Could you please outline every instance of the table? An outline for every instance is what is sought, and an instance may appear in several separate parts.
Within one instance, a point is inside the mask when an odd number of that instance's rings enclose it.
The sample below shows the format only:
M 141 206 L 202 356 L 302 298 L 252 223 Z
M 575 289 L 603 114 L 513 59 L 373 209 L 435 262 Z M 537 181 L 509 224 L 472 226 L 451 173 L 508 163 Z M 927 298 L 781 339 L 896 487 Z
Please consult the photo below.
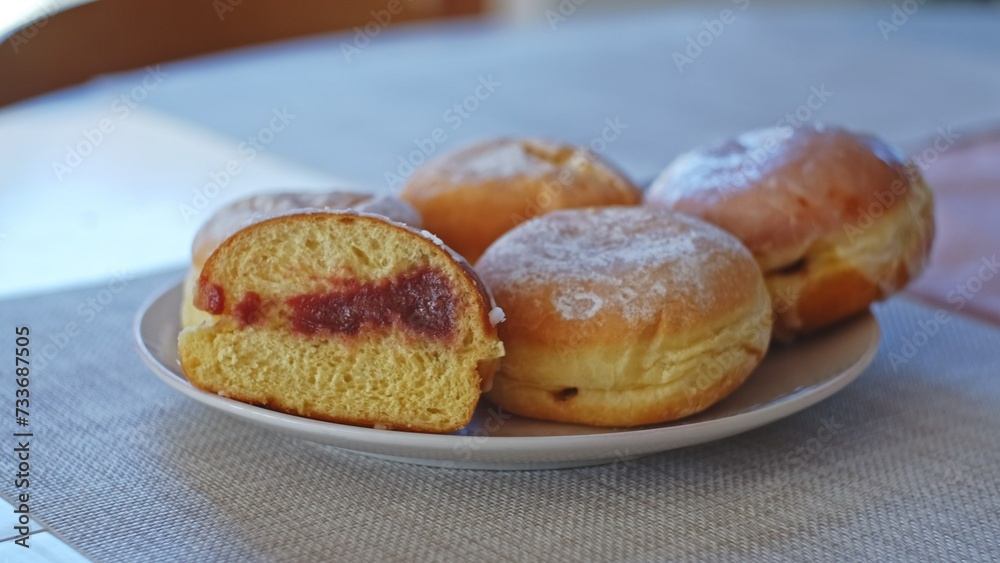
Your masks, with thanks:
M 89 557 L 101 560 L 443 559 L 564 560 L 673 558 L 987 560 L 1000 557 L 998 507 L 1000 329 L 995 324 L 1000 283 L 987 280 L 963 312 L 947 301 L 948 284 L 970 280 L 973 263 L 996 249 L 994 140 L 990 132 L 1000 121 L 1000 27 L 996 7 L 922 7 L 886 39 L 878 30 L 888 8 L 784 14 L 756 4 L 741 12 L 681 73 L 672 58 L 723 8 L 671 9 L 599 20 L 571 16 L 553 28 L 544 23 L 514 29 L 485 24 L 412 27 L 385 34 L 348 63 L 336 36 L 279 44 L 163 66 L 142 92 L 135 89 L 152 73 L 140 70 L 0 110 L 0 223 L 3 275 L 0 328 L 29 324 L 42 343 L 80 316 L 77 309 L 118 274 L 129 283 L 36 376 L 38 498 L 31 508 L 38 521 Z M 588 144 L 611 118 L 627 125 L 605 153 L 639 181 L 649 179 L 678 152 L 721 136 L 774 122 L 807 103 L 813 89 L 833 93 L 807 117 L 875 131 L 921 155 L 950 129 L 961 137 L 930 161 L 925 173 L 937 187 L 942 231 L 933 271 L 911 293 L 875 308 L 886 336 L 876 362 L 865 376 L 840 394 L 792 418 L 734 438 L 612 466 L 563 471 L 484 473 L 394 465 L 272 435 L 215 414 L 169 391 L 142 367 L 129 342 L 131 317 L 144 297 L 179 272 L 199 216 L 242 194 L 273 186 L 321 187 L 346 181 L 386 192 L 386 175 L 436 127 L 449 127 L 448 140 L 435 153 L 476 137 L 528 133 Z M 289 123 L 191 218 L 183 211 L 231 160 L 241 158 L 238 143 L 268 127 L 277 111 Z M 59 176 L 53 167 L 105 117 L 116 125 L 72 171 Z M 474 93 L 481 80 L 498 84 L 454 129 L 445 112 Z M 902 365 L 891 362 L 941 311 L 947 320 Z M 831 439 L 805 458 L 796 453 L 824 428 L 837 428 Z M 113 103 L 130 95 L 137 106 L 121 120 Z M 0 490 L 9 499 L 14 487 L 4 478 Z M 10 474 L 12 457 L 4 455 L 0 469 Z

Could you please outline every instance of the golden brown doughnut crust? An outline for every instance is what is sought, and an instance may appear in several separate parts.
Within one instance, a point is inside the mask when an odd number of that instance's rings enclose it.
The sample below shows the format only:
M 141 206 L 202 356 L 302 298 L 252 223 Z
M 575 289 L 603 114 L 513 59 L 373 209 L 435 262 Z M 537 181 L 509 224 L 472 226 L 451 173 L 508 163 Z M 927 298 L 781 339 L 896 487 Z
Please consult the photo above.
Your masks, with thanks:
M 765 354 L 771 332 L 771 304 L 762 276 L 750 253 L 736 238 L 700 220 L 651 207 L 607 207 L 556 211 L 526 223 L 502 236 L 483 256 L 476 267 L 508 317 L 499 330 L 507 352 L 488 398 L 515 413 L 545 419 L 606 426 L 628 426 L 655 423 L 690 415 L 711 405 L 741 384 Z
M 475 144 L 432 160 L 417 170 L 402 189 L 400 197 L 414 206 L 422 215 L 426 228 L 443 239 L 445 243 L 474 263 L 490 244 L 506 231 L 531 218 L 558 209 L 605 205 L 635 205 L 641 202 L 641 191 L 621 173 L 586 149 L 539 140 L 505 138 Z
M 894 293 L 922 272 L 934 234 L 932 195 L 917 170 L 907 164 L 897 150 L 876 137 L 825 125 L 765 129 L 749 132 L 711 147 L 692 151 L 677 158 L 651 186 L 645 202 L 699 217 L 730 231 L 748 246 L 766 276 L 777 315 L 775 334 L 783 339 L 822 328 L 868 308 L 870 303 Z

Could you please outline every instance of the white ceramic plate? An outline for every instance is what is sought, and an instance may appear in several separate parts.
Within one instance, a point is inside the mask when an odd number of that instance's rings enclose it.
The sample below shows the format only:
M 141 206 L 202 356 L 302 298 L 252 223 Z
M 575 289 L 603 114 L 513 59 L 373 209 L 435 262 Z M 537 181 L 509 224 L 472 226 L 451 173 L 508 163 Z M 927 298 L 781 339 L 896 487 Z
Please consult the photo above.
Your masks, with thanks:
M 767 357 L 741 388 L 709 410 L 678 422 L 631 429 L 600 428 L 548 422 L 514 416 L 483 400 L 471 424 L 455 434 L 439 435 L 373 429 L 313 420 L 256 407 L 194 388 L 185 378 L 178 361 L 177 338 L 180 329 L 179 314 L 182 292 L 180 283 L 153 296 L 138 312 L 133 333 L 141 356 L 156 375 L 174 389 L 207 406 L 271 430 L 389 460 L 437 466 L 496 470 L 557 468 L 603 464 L 719 439 L 753 429 L 803 410 L 837 392 L 858 377 L 875 356 L 879 340 L 879 328 L 873 316 L 867 313 L 824 333 L 788 346 L 773 346 Z

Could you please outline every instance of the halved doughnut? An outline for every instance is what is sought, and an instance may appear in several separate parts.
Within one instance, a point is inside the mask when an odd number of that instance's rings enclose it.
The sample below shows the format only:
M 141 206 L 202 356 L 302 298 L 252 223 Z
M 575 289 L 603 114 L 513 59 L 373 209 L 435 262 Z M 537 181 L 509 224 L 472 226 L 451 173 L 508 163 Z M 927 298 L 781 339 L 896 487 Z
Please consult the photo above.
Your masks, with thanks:
M 236 232 L 252 224 L 269 218 L 299 210 L 352 210 L 365 213 L 380 215 L 415 228 L 421 228 L 422 222 L 419 213 L 408 204 L 394 197 L 339 190 L 327 192 L 286 192 L 256 195 L 237 200 L 219 209 L 199 228 L 192 245 L 192 264 L 184 283 L 184 295 L 181 313 L 182 326 L 193 326 L 208 319 L 209 315 L 193 306 L 195 284 L 204 264 L 215 249 Z
M 181 363 L 187 378 L 197 387 L 252 404 L 307 417 L 343 423 L 430 432 L 454 431 L 469 422 L 483 386 L 488 386 L 503 348 L 494 325 L 503 317 L 480 280 L 468 265 L 436 240 L 410 228 L 378 216 L 331 212 L 308 212 L 280 216 L 249 225 L 224 241 L 205 262 L 197 281 L 193 304 L 211 316 L 207 322 L 185 328 L 178 337 Z

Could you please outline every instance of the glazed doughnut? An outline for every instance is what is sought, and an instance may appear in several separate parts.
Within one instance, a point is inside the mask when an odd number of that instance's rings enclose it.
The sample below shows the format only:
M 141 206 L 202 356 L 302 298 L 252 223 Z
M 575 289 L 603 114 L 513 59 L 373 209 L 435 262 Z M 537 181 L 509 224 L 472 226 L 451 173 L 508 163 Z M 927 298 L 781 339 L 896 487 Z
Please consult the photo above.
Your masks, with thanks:
M 446 433 L 468 424 L 484 386 L 488 386 L 503 351 L 495 326 L 504 317 L 471 267 L 432 236 L 381 216 L 353 212 L 297 211 L 254 222 L 226 238 L 207 258 L 197 279 L 193 304 L 210 318 L 180 332 L 179 359 L 189 381 L 199 388 L 251 404 L 316 419 L 383 428 Z
M 747 249 L 735 238 L 710 224 L 662 209 L 640 206 L 556 211 L 524 223 L 498 239 L 482 257 L 476 267 L 508 317 L 499 330 L 507 351 L 487 398 L 512 412 L 536 418 L 601 426 L 630 426 L 657 423 L 684 417 L 709 407 L 739 386 L 765 355 L 771 335 L 771 304 L 761 272 Z
M 443 239 L 446 244 L 474 263 L 488 246 L 502 234 L 525 220 L 558 209 L 605 205 L 635 205 L 641 203 L 641 191 L 622 174 L 584 148 L 538 140 L 505 138 L 475 144 L 431 160 L 415 172 L 399 194 L 421 213 L 426 228 Z
M 360 212 L 381 215 L 398 222 L 404 223 L 416 228 L 421 228 L 421 217 L 412 207 L 395 197 L 383 196 L 346 191 L 334 191 L 322 193 L 280 193 L 257 195 L 238 200 L 219 209 L 201 226 L 194 239 L 192 251 L 192 264 L 184 284 L 184 295 L 181 314 L 183 326 L 192 326 L 209 319 L 210 315 L 194 307 L 193 302 L 195 283 L 203 265 L 214 250 L 235 232 L 256 222 L 300 209 L 321 209 L 340 210 L 353 209 Z
M 783 341 L 830 325 L 868 308 L 873 301 L 886 298 L 920 274 L 928 257 L 934 233 L 932 194 L 915 167 L 905 162 L 899 151 L 874 136 L 823 125 L 754 130 L 712 147 L 693 151 L 679 157 L 655 180 L 646 197 L 647 203 L 700 217 L 736 235 L 750 249 L 764 272 L 776 315 L 775 336 Z

